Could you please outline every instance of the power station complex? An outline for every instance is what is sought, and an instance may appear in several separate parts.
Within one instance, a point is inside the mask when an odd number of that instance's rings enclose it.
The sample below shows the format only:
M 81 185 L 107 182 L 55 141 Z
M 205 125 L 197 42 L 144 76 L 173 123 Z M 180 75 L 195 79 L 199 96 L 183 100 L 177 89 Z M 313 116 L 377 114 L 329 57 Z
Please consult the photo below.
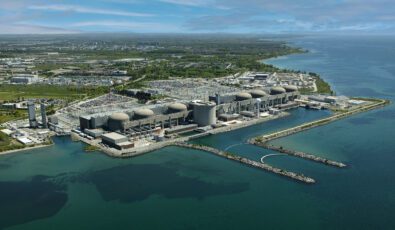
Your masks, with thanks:
M 261 90 L 256 90 L 220 95 L 209 96 L 209 101 L 203 101 L 199 100 L 193 101 L 185 101 L 179 100 L 176 102 L 152 105 L 135 108 L 118 112 L 90 114 L 79 117 L 80 131 L 94 138 L 101 137 L 104 144 L 119 149 L 134 147 L 131 140 L 136 140 L 143 136 L 154 136 L 158 142 L 167 135 L 181 133 L 196 130 L 205 130 L 214 128 L 225 122 L 245 117 L 250 118 L 259 117 L 261 112 L 271 112 L 293 107 L 298 105 L 293 101 L 301 96 L 296 86 L 286 86 L 284 87 L 274 87 L 267 91 Z

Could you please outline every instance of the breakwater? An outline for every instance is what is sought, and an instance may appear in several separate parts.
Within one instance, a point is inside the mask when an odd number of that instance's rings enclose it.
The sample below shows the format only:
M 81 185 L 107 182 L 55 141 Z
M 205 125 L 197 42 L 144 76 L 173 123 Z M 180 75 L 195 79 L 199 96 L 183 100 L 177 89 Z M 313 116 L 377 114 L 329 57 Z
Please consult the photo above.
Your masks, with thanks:
M 305 159 L 332 166 L 342 168 L 346 167 L 346 164 L 332 160 L 310 154 L 304 152 L 291 150 L 276 146 L 265 143 L 249 142 L 252 144 L 282 153 L 288 155 Z
M 254 138 L 254 142 L 266 142 L 275 139 L 291 135 L 300 132 L 330 123 L 347 117 L 352 115 L 384 106 L 390 103 L 388 100 L 378 99 L 369 99 L 370 100 L 367 104 L 351 110 L 350 111 L 342 112 L 333 115 L 326 118 L 321 119 L 314 121 L 305 123 L 294 127 L 279 131 L 266 135 Z
M 239 156 L 223 151 L 211 147 L 200 145 L 191 144 L 187 143 L 177 142 L 173 144 L 173 145 L 181 147 L 199 150 L 212 153 L 218 156 L 222 157 L 242 163 L 251 166 L 262 169 L 266 171 L 271 172 L 275 174 L 283 176 L 302 182 L 309 184 L 311 184 L 315 183 L 315 179 L 297 173 L 284 170 L 279 168 L 273 167 L 267 164 L 258 162 L 245 158 Z
M 279 131 L 270 134 L 257 137 L 253 138 L 248 141 L 251 144 L 286 154 L 292 156 L 299 157 L 305 159 L 332 166 L 342 168 L 346 167 L 346 164 L 310 154 L 304 152 L 291 150 L 281 147 L 268 144 L 269 141 L 294 134 L 300 132 L 307 130 L 330 123 L 335 121 L 352 115 L 358 113 L 374 109 L 380 107 L 384 106 L 390 103 L 388 100 L 376 99 L 360 99 L 365 101 L 368 103 L 359 107 L 345 112 L 338 113 L 329 117 L 310 122 L 305 123 L 294 127 Z

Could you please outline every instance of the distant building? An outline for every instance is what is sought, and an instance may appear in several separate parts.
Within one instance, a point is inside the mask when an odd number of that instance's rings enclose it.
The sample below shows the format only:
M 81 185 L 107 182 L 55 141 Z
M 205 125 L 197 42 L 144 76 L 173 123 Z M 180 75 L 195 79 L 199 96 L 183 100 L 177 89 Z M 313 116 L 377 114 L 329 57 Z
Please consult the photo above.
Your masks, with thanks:
M 264 73 L 256 73 L 254 77 L 255 80 L 265 80 L 270 76 L 268 74 Z
M 21 84 L 30 84 L 38 82 L 39 79 L 37 75 L 29 74 L 17 74 L 12 77 L 10 81 L 12 82 L 10 83 Z
M 123 76 L 127 75 L 127 71 L 125 70 L 114 70 L 116 71 L 112 71 L 112 75 L 115 76 Z

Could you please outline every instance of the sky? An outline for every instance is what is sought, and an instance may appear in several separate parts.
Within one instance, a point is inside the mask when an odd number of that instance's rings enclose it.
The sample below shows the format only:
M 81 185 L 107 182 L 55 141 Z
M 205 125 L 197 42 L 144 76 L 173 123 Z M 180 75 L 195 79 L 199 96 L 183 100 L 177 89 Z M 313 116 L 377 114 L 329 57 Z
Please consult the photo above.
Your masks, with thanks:
M 313 33 L 395 33 L 395 0 L 0 0 L 0 34 L 52 34 L 102 32 L 173 33 L 243 33 L 266 34 Z

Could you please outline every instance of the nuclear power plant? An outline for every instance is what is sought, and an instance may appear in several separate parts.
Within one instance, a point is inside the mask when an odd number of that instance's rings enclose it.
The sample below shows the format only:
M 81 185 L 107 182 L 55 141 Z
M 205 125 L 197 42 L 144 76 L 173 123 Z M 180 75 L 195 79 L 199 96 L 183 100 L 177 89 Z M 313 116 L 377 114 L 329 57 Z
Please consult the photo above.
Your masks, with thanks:
M 270 111 L 273 109 L 283 109 L 295 107 L 294 100 L 301 96 L 296 87 L 273 87 L 265 91 L 256 89 L 224 94 L 225 95 L 216 94 L 209 96 L 207 101 L 199 100 L 188 101 L 178 100 L 176 102 L 127 108 L 121 111 L 109 112 L 103 112 L 86 115 L 79 117 L 80 131 L 96 138 L 104 133 L 117 133 L 117 135 L 106 135 L 106 143 L 110 143 L 114 148 L 121 149 L 132 146 L 130 143 L 123 143 L 125 138 L 136 140 L 150 136 L 154 136 L 156 140 L 162 140 L 161 136 L 170 135 L 196 130 L 208 130 L 219 126 L 224 122 L 242 118 L 249 119 L 256 117 L 260 117 L 261 113 Z M 122 137 L 121 140 L 111 140 L 112 137 Z M 116 144 L 122 142 L 122 146 Z

